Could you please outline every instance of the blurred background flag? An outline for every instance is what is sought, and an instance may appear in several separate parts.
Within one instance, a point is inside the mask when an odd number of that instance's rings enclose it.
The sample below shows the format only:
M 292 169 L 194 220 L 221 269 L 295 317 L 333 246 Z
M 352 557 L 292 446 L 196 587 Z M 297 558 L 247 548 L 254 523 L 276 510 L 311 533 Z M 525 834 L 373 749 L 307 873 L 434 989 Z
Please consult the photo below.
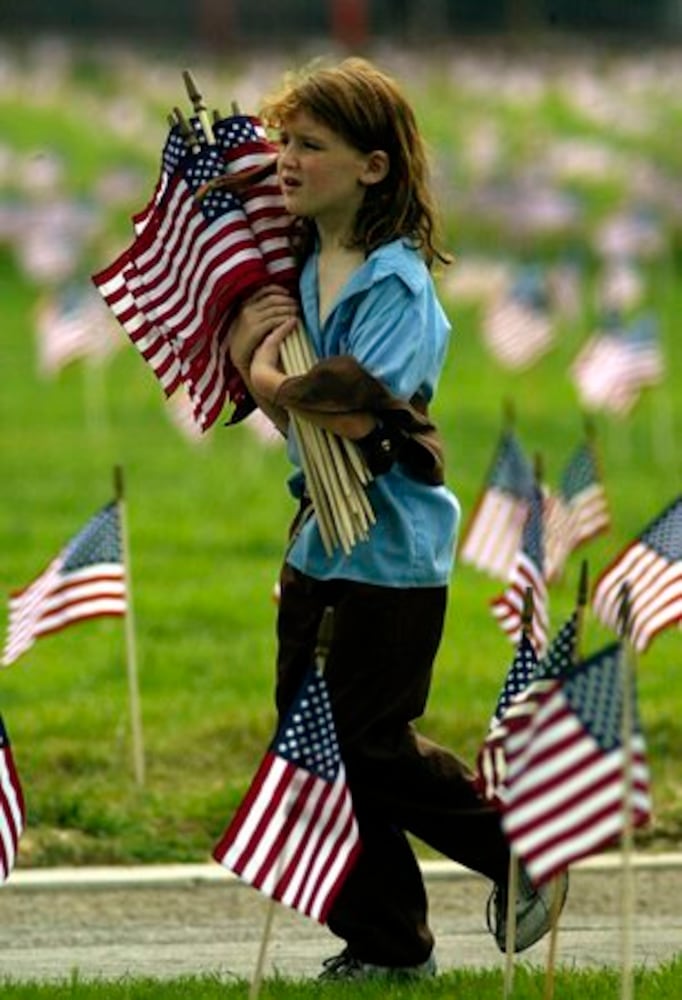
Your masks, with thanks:
M 483 339 L 492 354 L 503 366 L 514 369 L 528 368 L 551 347 L 554 340 L 554 328 L 549 309 L 549 299 L 547 279 L 544 269 L 537 265 L 525 265 L 520 267 L 509 288 L 486 308 L 483 323 Z
M 661 348 L 658 318 L 651 312 L 644 312 L 625 324 L 617 312 L 604 316 L 602 331 L 592 336 L 585 344 L 571 366 L 571 374 L 582 404 L 588 409 L 600 409 L 622 415 L 630 413 L 643 389 L 657 384 L 664 378 L 665 364 Z
M 545 497 L 545 546 L 547 579 L 552 580 L 558 578 L 562 573 L 566 560 L 574 550 L 597 535 L 608 530 L 610 526 L 610 515 L 605 490 L 601 480 L 592 432 L 572 453 L 562 473 L 558 491 Z
M 544 882 L 579 859 L 600 851 L 622 833 L 626 819 L 625 750 L 621 733 L 624 696 L 620 666 L 621 646 L 613 643 L 577 666 L 569 665 L 540 696 L 534 712 L 526 718 L 526 724 L 510 732 L 505 741 L 507 772 L 503 809 L 503 829 L 535 885 Z M 638 827 L 650 819 L 651 806 L 644 740 L 637 716 L 634 690 L 635 723 L 631 738 L 632 782 L 632 823 Z
M 10 596 L 8 629 L 2 662 L 2 666 L 8 666 L 33 645 L 36 639 L 53 632 L 59 631 L 80 620 L 103 616 L 121 616 L 126 614 L 126 592 L 118 505 L 112 501 L 101 509 L 65 547 L 43 572 L 24 589 Z
M 311 670 L 288 714 L 281 724 L 240 807 L 213 852 L 214 859 L 266 895 L 323 923 L 333 902 L 360 850 L 359 834 L 336 735 L 326 683 L 318 670 Z
M 539 485 L 535 485 L 531 496 L 529 508 L 520 546 L 505 592 L 491 601 L 492 612 L 503 630 L 513 642 L 517 643 L 521 637 L 524 600 L 527 589 L 531 587 L 533 594 L 533 615 L 529 634 L 538 655 L 542 655 L 546 649 L 549 625 L 548 594 L 544 566 L 543 496 Z
M 528 635 L 531 617 L 530 608 L 522 624 L 522 632 L 515 656 L 478 757 L 476 782 L 481 793 L 489 800 L 500 806 L 504 797 L 507 768 L 506 753 L 506 740 L 511 732 L 526 725 L 536 708 L 549 683 L 575 663 L 578 633 L 578 613 L 574 612 L 552 640 L 544 657 L 539 661 Z
M 109 315 L 101 299 L 90 285 L 73 282 L 46 293 L 38 307 L 36 317 L 39 369 L 45 376 L 54 376 L 64 367 L 73 361 L 82 359 L 103 360 L 118 347 L 118 340 Z
M 22 790 L 6 728 L 1 715 L 0 718 L 0 883 L 7 880 L 14 865 L 17 854 L 19 841 L 25 825 L 25 804 Z
M 640 652 L 644 651 L 659 632 L 668 627 L 682 621 L 682 495 L 680 495 L 620 554 L 603 570 L 596 582 L 593 595 L 593 609 L 596 616 L 607 626 L 615 630 L 618 628 L 620 603 L 624 584 L 628 584 L 629 604 L 630 638 L 635 649 Z
M 492 576 L 507 580 L 519 549 L 533 487 L 533 470 L 513 430 L 507 427 L 501 432 L 486 481 L 464 532 L 459 554 L 463 562 L 473 565 Z

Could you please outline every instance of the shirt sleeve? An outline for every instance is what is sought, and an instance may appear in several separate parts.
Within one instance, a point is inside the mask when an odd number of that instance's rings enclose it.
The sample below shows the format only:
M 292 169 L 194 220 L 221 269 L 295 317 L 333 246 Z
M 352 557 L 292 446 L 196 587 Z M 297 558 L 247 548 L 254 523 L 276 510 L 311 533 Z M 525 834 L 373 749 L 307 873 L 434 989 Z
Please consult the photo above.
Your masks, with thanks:
M 400 398 L 409 399 L 420 389 L 427 378 L 430 356 L 428 345 L 428 334 L 423 297 L 412 290 L 397 275 L 387 275 L 370 288 L 355 312 L 348 338 L 348 350 L 369 372 L 386 385 L 388 389 Z

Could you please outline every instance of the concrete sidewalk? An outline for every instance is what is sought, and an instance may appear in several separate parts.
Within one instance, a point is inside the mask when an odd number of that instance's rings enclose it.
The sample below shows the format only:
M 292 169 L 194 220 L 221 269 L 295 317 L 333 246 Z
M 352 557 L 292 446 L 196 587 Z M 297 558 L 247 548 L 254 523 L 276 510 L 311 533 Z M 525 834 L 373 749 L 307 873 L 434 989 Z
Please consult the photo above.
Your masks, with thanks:
M 119 978 L 124 975 L 164 978 L 209 973 L 231 979 L 251 979 L 256 963 L 270 901 L 212 862 L 205 865 L 188 865 L 15 871 L 0 892 L 0 976 L 20 980 L 63 980 L 77 971 L 81 978 Z M 615 854 L 589 859 L 572 869 L 571 890 L 560 924 L 558 962 L 574 967 L 618 965 L 621 959 L 620 857 Z M 440 969 L 466 966 L 502 967 L 504 961 L 485 926 L 485 909 L 490 883 L 449 862 L 428 862 L 423 864 Z M 636 855 L 633 866 L 635 887 L 634 953 L 636 964 L 656 965 L 682 952 L 682 855 Z M 264 974 L 311 978 L 318 973 L 322 959 L 340 949 L 327 929 L 282 906 L 276 905 Z M 547 945 L 543 940 L 525 953 L 519 960 L 541 966 L 546 963 Z
M 238 878 L 215 862 L 204 863 L 166 864 L 128 866 L 97 866 L 15 869 L 1 891 L 92 888 L 111 888 L 178 887 L 230 882 L 241 884 Z M 682 852 L 642 853 L 633 854 L 632 865 L 636 871 L 682 870 Z M 447 860 L 427 861 L 420 862 L 426 881 L 471 878 L 471 872 L 464 867 Z M 584 859 L 571 867 L 572 872 L 617 873 L 622 866 L 621 856 L 616 851 Z

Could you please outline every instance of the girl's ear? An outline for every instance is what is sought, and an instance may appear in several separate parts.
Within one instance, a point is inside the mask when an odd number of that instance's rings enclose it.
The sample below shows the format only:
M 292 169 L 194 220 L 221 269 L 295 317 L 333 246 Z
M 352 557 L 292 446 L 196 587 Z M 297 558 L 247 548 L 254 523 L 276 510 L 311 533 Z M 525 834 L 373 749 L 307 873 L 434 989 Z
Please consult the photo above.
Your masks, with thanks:
M 381 182 L 388 175 L 390 163 L 388 154 L 383 150 L 374 150 L 367 155 L 366 162 L 362 173 L 360 177 L 360 183 L 369 186 Z

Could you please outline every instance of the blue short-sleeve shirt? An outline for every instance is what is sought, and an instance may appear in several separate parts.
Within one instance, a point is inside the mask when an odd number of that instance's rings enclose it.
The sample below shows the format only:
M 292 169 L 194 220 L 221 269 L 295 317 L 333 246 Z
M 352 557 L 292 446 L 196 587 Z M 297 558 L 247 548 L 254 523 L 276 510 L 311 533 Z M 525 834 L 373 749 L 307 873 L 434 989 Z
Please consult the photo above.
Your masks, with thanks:
M 429 402 L 433 397 L 448 346 L 450 325 L 437 298 L 431 276 L 421 256 L 403 240 L 396 240 L 373 251 L 347 282 L 321 327 L 319 322 L 317 253 L 306 260 L 299 283 L 305 327 L 318 358 L 350 353 L 395 395 L 408 401 L 417 391 Z M 398 462 L 385 474 L 378 476 L 366 489 L 377 519 L 370 531 L 368 540 L 358 542 L 348 555 L 338 548 L 329 557 L 324 549 L 315 518 L 308 519 L 287 553 L 287 562 L 301 571 L 318 579 L 343 578 L 386 586 L 435 586 L 447 584 L 451 572 L 460 511 L 456 498 L 446 486 L 430 486 L 410 477 Z M 296 465 L 301 466 L 293 434 L 289 435 L 289 456 Z M 291 492 L 300 496 L 302 483 L 300 471 L 290 481 Z

